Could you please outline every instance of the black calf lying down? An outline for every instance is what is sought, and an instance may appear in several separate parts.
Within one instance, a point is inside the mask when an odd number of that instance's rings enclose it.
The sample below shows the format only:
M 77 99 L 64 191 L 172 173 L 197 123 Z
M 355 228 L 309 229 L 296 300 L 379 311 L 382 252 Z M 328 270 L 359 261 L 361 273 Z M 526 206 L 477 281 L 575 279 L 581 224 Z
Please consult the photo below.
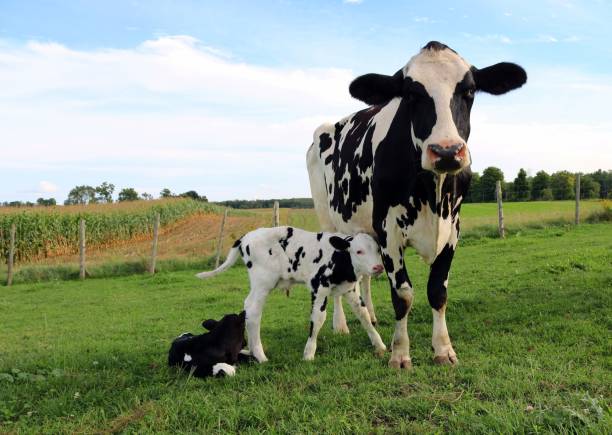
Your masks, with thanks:
M 227 314 L 219 321 L 210 319 L 203 322 L 202 326 L 210 331 L 200 335 L 194 335 L 190 333 L 183 333 L 173 341 L 169 351 L 168 364 L 172 366 L 180 366 L 187 371 L 192 371 L 195 377 L 218 376 L 233 376 L 235 372 L 235 364 L 243 359 L 240 352 L 246 344 L 244 337 L 245 321 L 246 314 L 243 310 L 240 314 Z

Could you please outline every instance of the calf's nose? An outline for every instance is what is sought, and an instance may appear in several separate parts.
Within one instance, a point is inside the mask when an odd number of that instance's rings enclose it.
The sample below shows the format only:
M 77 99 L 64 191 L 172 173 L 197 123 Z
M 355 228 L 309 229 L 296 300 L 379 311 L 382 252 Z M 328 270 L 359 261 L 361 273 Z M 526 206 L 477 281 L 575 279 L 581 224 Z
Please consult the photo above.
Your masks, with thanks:
M 379 264 L 380 265 L 375 265 L 372 270 L 373 270 L 373 273 L 377 273 L 375 274 L 381 273 L 384 269 L 383 265 Z

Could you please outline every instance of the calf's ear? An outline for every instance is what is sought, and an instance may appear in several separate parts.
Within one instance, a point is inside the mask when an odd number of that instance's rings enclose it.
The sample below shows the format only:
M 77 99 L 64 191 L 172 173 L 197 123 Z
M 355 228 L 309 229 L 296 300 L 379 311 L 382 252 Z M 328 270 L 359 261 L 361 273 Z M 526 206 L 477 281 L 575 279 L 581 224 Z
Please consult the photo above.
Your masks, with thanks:
M 513 63 L 503 62 L 481 69 L 471 67 L 477 90 L 483 91 L 495 95 L 501 95 L 518 88 L 527 82 L 527 75 L 525 70 L 520 66 Z
M 340 237 L 336 236 L 332 236 L 329 240 L 330 243 L 335 249 L 343 251 L 349 248 L 350 246 L 350 242 Z
M 244 310 L 239 313 L 239 318 L 241 321 L 245 321 L 246 317 L 246 311 Z
M 211 319 L 209 319 L 202 322 L 202 326 L 206 329 L 210 331 L 212 331 L 217 326 L 219 322 L 217 320 Z
M 401 70 L 392 76 L 377 74 L 366 74 L 358 77 L 352 81 L 349 87 L 349 91 L 352 97 L 364 102 L 369 105 L 384 104 L 393 98 L 402 95 L 403 85 L 403 74 Z

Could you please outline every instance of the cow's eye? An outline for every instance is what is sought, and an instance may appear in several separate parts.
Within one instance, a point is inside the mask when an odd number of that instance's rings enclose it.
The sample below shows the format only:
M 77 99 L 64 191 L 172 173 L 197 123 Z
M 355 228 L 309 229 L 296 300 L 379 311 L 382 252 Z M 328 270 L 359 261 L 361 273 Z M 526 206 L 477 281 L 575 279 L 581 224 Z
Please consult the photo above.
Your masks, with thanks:
M 364 251 L 362 250 L 358 250 L 356 253 L 359 255 L 363 255 Z
M 464 96 L 467 98 L 474 98 L 474 93 L 475 93 L 474 89 L 468 89 L 464 91 Z

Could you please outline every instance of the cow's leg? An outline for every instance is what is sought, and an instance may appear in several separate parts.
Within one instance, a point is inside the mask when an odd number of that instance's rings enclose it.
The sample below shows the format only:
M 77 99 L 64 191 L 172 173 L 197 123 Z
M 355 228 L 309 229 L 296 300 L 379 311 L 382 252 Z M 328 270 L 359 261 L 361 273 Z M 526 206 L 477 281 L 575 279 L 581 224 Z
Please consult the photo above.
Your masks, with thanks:
M 357 289 L 354 288 L 345 294 L 347 301 L 350 305 L 354 314 L 359 320 L 361 324 L 366 331 L 375 349 L 375 353 L 379 356 L 381 356 L 386 352 L 386 347 L 380 337 L 380 336 L 372 324 L 366 305 L 362 298 L 358 294 Z
M 244 307 L 246 314 L 246 325 L 249 351 L 257 360 L 260 363 L 266 362 L 267 358 L 263 350 L 260 334 L 260 327 L 263 308 L 267 297 L 271 289 L 263 286 L 252 286 L 249 295 L 245 300 Z
M 330 289 L 326 287 L 320 287 L 312 290 L 312 307 L 309 337 L 304 350 L 304 360 L 313 360 L 317 346 L 317 337 L 326 317 L 326 307 L 329 295 L 330 295 Z
M 448 364 L 455 365 L 458 361 L 457 356 L 452 346 L 447 329 L 445 315 L 447 300 L 447 289 L 449 272 L 454 253 L 454 248 L 447 244 L 434 261 L 431 266 L 428 282 L 428 299 L 432 308 L 433 318 L 433 323 L 432 344 L 434 351 L 434 362 L 438 364 Z
M 390 367 L 408 369 L 412 367 L 409 349 L 409 338 L 407 328 L 407 317 L 413 301 L 413 289 L 405 267 L 403 257 L 404 249 L 399 243 L 401 237 L 387 237 L 387 246 L 381 248 L 383 261 L 391 286 L 391 296 L 396 318 L 396 324 L 392 342 L 392 354 L 389 363 Z
M 350 333 L 343 308 L 341 295 L 335 295 L 334 298 L 333 324 L 333 331 L 340 334 L 348 334 Z
M 371 295 L 371 276 L 367 275 L 363 276 L 360 282 L 361 284 L 361 295 L 365 303 L 370 317 L 371 323 L 375 326 L 377 322 Z

